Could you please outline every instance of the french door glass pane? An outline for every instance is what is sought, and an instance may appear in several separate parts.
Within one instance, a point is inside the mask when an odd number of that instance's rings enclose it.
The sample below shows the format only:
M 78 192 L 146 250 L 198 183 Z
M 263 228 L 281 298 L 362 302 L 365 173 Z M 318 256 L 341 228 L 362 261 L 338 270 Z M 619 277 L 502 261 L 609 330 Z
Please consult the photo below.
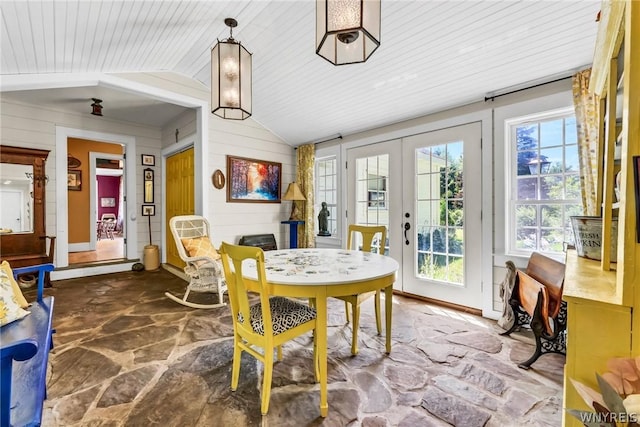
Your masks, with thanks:
M 389 154 L 384 154 L 370 157 L 356 159 L 356 213 L 355 218 L 357 224 L 366 225 L 383 225 L 387 227 L 387 241 L 384 248 L 388 247 L 389 231 L 388 196 L 387 193 L 389 186 Z M 360 241 L 355 243 L 359 245 Z
M 421 278 L 460 284 L 464 283 L 464 260 L 463 256 L 464 240 L 463 226 L 464 222 L 463 142 L 458 141 L 429 147 L 422 147 L 415 150 L 416 220 L 416 275 Z

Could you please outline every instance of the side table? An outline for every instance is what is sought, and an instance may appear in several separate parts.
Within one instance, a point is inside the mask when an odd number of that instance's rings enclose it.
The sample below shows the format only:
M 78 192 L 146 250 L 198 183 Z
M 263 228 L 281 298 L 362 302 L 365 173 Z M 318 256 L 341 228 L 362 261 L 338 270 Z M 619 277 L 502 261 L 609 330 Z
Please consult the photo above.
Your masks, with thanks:
M 287 220 L 285 221 L 281 221 L 281 224 L 289 224 L 290 226 L 290 248 L 293 249 L 297 248 L 298 234 L 298 225 L 304 225 L 305 221 L 299 220 Z

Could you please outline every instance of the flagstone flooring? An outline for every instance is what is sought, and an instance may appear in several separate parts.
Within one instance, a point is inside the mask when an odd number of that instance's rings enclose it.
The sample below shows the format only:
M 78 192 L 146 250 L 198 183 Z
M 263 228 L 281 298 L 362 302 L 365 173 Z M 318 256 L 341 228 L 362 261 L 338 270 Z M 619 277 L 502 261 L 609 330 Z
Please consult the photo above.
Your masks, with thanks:
M 515 333 L 513 338 L 499 336 L 495 322 L 395 295 L 391 355 L 384 354 L 384 338 L 376 335 L 372 300 L 362 304 L 359 355 L 350 356 L 351 327 L 345 324 L 344 306 L 341 301 L 329 301 L 329 416 L 323 419 L 319 414 L 319 389 L 313 378 L 310 334 L 284 346 L 284 360 L 275 364 L 269 414 L 263 418 L 260 413 L 261 364 L 245 354 L 242 359 L 240 383 L 236 393 L 230 390 L 232 351 L 232 323 L 228 307 L 206 310 L 186 308 L 163 296 L 168 289 L 180 295 L 186 283 L 163 269 L 152 272 L 130 272 L 59 281 L 44 293 L 55 296 L 54 343 L 48 373 L 48 398 L 45 402 L 43 426 L 349 426 L 557 426 L 561 425 L 563 355 L 544 355 L 528 371 L 520 370 L 514 361 L 524 361 L 533 351 L 531 336 Z

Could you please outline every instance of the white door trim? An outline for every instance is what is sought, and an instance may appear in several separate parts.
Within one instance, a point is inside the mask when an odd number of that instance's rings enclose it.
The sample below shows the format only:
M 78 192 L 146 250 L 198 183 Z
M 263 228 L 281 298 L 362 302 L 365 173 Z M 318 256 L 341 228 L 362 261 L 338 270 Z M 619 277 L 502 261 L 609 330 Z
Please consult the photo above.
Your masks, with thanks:
M 98 152 L 89 152 L 90 164 L 90 172 L 89 176 L 90 184 L 90 243 L 90 250 L 96 250 L 97 236 L 97 228 L 94 226 L 97 222 L 97 200 L 96 196 L 97 192 L 97 173 L 96 160 L 99 159 L 120 160 L 124 160 L 124 156 L 119 154 L 104 153 Z M 125 225 L 124 230 L 124 237 L 127 241 L 127 233 L 128 230 Z M 126 197 L 126 185 L 125 187 L 125 210 L 126 208 L 128 199 Z M 123 169 L 122 179 L 127 179 Z
M 132 136 L 99 132 L 56 126 L 56 204 L 57 208 L 56 227 L 56 241 L 57 247 L 56 256 L 56 268 L 69 266 L 68 257 L 69 246 L 68 237 L 68 205 L 67 182 L 67 138 L 77 138 L 125 145 L 126 156 L 124 174 L 130 178 L 126 180 L 127 207 L 126 218 L 126 228 L 129 236 L 137 236 L 137 230 L 136 169 L 136 138 Z M 137 238 L 128 238 L 126 246 L 127 257 L 138 255 Z

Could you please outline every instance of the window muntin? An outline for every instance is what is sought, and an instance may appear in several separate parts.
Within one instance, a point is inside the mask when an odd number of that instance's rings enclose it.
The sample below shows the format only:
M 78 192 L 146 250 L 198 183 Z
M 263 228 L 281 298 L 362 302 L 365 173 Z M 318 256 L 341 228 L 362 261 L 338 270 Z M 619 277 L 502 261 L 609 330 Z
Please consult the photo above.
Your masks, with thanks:
M 570 216 L 581 215 L 583 211 L 580 192 L 576 123 L 573 112 L 565 111 L 558 113 L 513 120 L 508 122 L 511 173 L 508 180 L 509 207 L 510 229 L 506 234 L 509 240 L 507 245 L 510 252 L 526 254 L 535 251 L 552 254 L 562 252 L 564 242 L 573 242 L 573 236 L 570 223 Z

